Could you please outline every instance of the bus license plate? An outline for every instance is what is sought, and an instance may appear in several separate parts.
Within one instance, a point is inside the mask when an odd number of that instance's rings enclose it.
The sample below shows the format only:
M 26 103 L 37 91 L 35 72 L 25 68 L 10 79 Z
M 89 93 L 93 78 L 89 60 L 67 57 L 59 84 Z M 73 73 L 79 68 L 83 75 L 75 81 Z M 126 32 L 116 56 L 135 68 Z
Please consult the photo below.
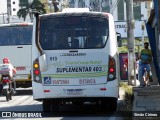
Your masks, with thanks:
M 67 91 L 67 95 L 82 95 L 83 94 L 83 90 L 81 89 L 68 89 Z

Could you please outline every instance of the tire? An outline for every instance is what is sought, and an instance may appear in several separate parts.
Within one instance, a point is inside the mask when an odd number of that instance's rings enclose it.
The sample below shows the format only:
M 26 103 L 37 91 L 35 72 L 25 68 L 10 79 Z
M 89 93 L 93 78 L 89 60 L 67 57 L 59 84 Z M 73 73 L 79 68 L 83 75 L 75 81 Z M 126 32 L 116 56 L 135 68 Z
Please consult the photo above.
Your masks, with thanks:
M 6 88 L 5 90 L 3 90 L 4 95 L 6 96 L 6 100 L 9 101 L 10 99 L 9 95 L 10 97 L 9 92 Z
M 52 112 L 56 112 L 59 111 L 60 104 L 59 101 L 54 100 L 52 101 L 51 110 Z
M 108 98 L 110 99 L 102 100 L 101 103 L 101 109 L 104 111 L 108 111 L 113 112 L 117 110 L 117 98 Z
M 9 92 L 9 99 L 12 100 L 12 92 Z
M 43 107 L 42 105 L 43 109 L 43 112 L 51 112 L 51 101 L 49 100 L 43 100 Z
M 13 89 L 12 88 L 10 92 L 12 96 L 15 94 L 15 90 Z
M 109 107 L 112 112 L 113 112 L 117 110 L 117 98 L 112 98 L 109 102 Z
M 106 100 L 101 100 L 101 110 L 104 111 L 108 111 L 109 109 L 108 101 Z
M 3 86 L 0 82 L 0 94 L 4 93 L 3 92 Z
M 60 105 L 59 101 L 53 100 L 43 100 L 43 111 L 46 112 L 54 112 L 52 111 L 56 112 L 54 111 L 59 111 L 59 105 Z

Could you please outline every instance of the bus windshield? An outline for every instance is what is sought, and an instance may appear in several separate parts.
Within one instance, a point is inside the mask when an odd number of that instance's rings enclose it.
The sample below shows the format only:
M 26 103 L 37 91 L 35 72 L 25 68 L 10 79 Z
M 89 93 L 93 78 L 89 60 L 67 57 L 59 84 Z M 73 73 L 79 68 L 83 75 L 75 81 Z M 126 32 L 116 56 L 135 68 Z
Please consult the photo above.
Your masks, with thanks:
M 75 16 L 66 16 L 68 17 L 63 17 L 45 18 L 41 18 L 40 21 L 40 40 L 39 40 L 42 48 L 43 50 L 47 50 L 66 49 L 87 49 L 104 48 L 105 45 L 107 41 L 109 33 L 108 19 L 106 18 L 95 17 Z
M 4 27 L 0 27 L 0 46 L 4 46 L 19 45 L 31 45 L 32 39 L 32 26 L 2 26 Z

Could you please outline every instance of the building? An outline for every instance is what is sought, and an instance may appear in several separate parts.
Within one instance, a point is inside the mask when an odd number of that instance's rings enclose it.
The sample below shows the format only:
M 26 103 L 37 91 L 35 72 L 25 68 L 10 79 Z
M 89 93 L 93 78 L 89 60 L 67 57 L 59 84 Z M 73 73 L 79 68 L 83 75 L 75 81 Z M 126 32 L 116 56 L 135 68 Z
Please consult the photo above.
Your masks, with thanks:
M 19 0 L 10 0 L 10 8 L 11 16 L 16 16 L 19 9 Z M 8 6 L 7 8 L 9 8 Z
M 125 0 L 67 0 L 68 7 L 72 8 L 76 8 L 85 7 L 90 8 L 91 11 L 97 11 L 108 12 L 112 14 L 114 18 L 117 32 L 121 33 L 121 36 L 124 38 L 128 37 L 127 36 L 126 15 L 126 4 Z M 151 2 L 134 2 L 133 7 L 134 13 L 135 25 L 135 29 L 134 33 L 135 37 L 140 38 L 143 36 L 146 37 L 148 37 L 146 30 L 142 30 L 141 27 L 143 23 L 143 22 L 147 20 L 149 16 L 149 12 L 151 8 Z M 60 3 L 62 3 L 66 0 L 61 0 Z M 61 8 L 60 10 L 62 10 Z
M 1 2 L 0 7 L 0 14 L 8 13 L 7 12 L 7 1 L 5 0 L 0 0 L 0 4 Z
M 108 12 L 112 14 L 113 14 L 115 21 L 126 21 L 126 4 L 125 0 L 59 0 L 59 4 L 58 6 L 61 12 L 64 7 L 75 8 L 90 8 L 91 11 L 99 11 Z M 149 12 L 151 8 L 151 2 L 134 2 L 133 8 L 134 10 L 134 16 L 135 20 L 147 20 L 149 16 Z M 47 6 L 49 10 L 47 10 L 52 12 L 53 10 L 52 0 L 41 0 L 42 3 L 45 3 L 47 9 Z
M 99 11 L 108 12 L 112 14 L 113 14 L 115 21 L 125 21 L 126 19 L 126 4 L 125 0 L 67 0 L 67 2 L 68 6 L 73 8 L 74 6 L 75 8 L 82 7 L 87 7 L 91 9 L 89 10 L 95 11 Z M 133 8 L 134 10 L 134 16 L 135 20 L 139 20 L 144 19 L 142 20 L 147 20 L 149 16 L 149 12 L 151 8 L 151 2 L 134 2 Z M 61 3 L 66 0 L 60 0 Z
M 20 4 L 22 5 L 26 3 L 24 2 L 28 2 L 31 0 L 0 0 L 0 23 L 1 24 L 12 22 L 12 23 L 19 22 L 24 22 L 23 18 L 19 18 L 17 17 L 17 13 L 20 8 Z M 26 19 L 26 22 L 30 22 L 30 18 L 28 16 Z
M 58 6 L 60 10 L 60 11 L 64 8 L 68 7 L 72 8 L 85 7 L 90 8 L 91 11 L 99 11 L 108 12 L 112 14 L 113 14 L 115 21 L 126 21 L 126 4 L 125 0 L 59 0 L 59 4 Z M 2 16 L 7 16 L 7 9 L 9 9 L 11 10 L 11 21 L 15 22 L 16 18 L 17 11 L 21 8 L 18 6 L 21 6 L 26 3 L 28 2 L 32 2 L 34 0 L 0 0 L 1 3 L 0 8 L 0 14 L 3 14 L 1 15 L 0 19 L 0 23 L 3 23 L 3 18 Z M 134 16 L 135 20 L 147 20 L 149 16 L 150 6 L 150 2 L 134 2 Z M 54 12 L 52 2 L 52 0 L 39 0 L 43 3 L 44 3 L 46 11 L 49 13 L 50 12 Z M 27 17 L 26 21 L 30 20 Z M 13 21 L 12 19 L 13 17 L 14 19 Z M 5 15 L 4 14 L 5 12 Z

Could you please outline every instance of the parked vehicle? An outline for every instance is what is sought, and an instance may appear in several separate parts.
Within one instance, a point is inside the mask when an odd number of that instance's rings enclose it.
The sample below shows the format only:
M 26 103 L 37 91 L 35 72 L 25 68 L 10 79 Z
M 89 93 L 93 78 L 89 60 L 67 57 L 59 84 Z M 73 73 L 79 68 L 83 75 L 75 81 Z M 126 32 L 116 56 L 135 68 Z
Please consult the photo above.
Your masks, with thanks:
M 31 23 L 13 23 L 9 24 L 0 24 L 0 61 L 2 61 L 5 57 L 10 59 L 10 60 L 14 66 L 17 72 L 15 76 L 15 79 L 17 87 L 31 87 L 31 59 L 32 35 L 32 30 L 33 24 Z

